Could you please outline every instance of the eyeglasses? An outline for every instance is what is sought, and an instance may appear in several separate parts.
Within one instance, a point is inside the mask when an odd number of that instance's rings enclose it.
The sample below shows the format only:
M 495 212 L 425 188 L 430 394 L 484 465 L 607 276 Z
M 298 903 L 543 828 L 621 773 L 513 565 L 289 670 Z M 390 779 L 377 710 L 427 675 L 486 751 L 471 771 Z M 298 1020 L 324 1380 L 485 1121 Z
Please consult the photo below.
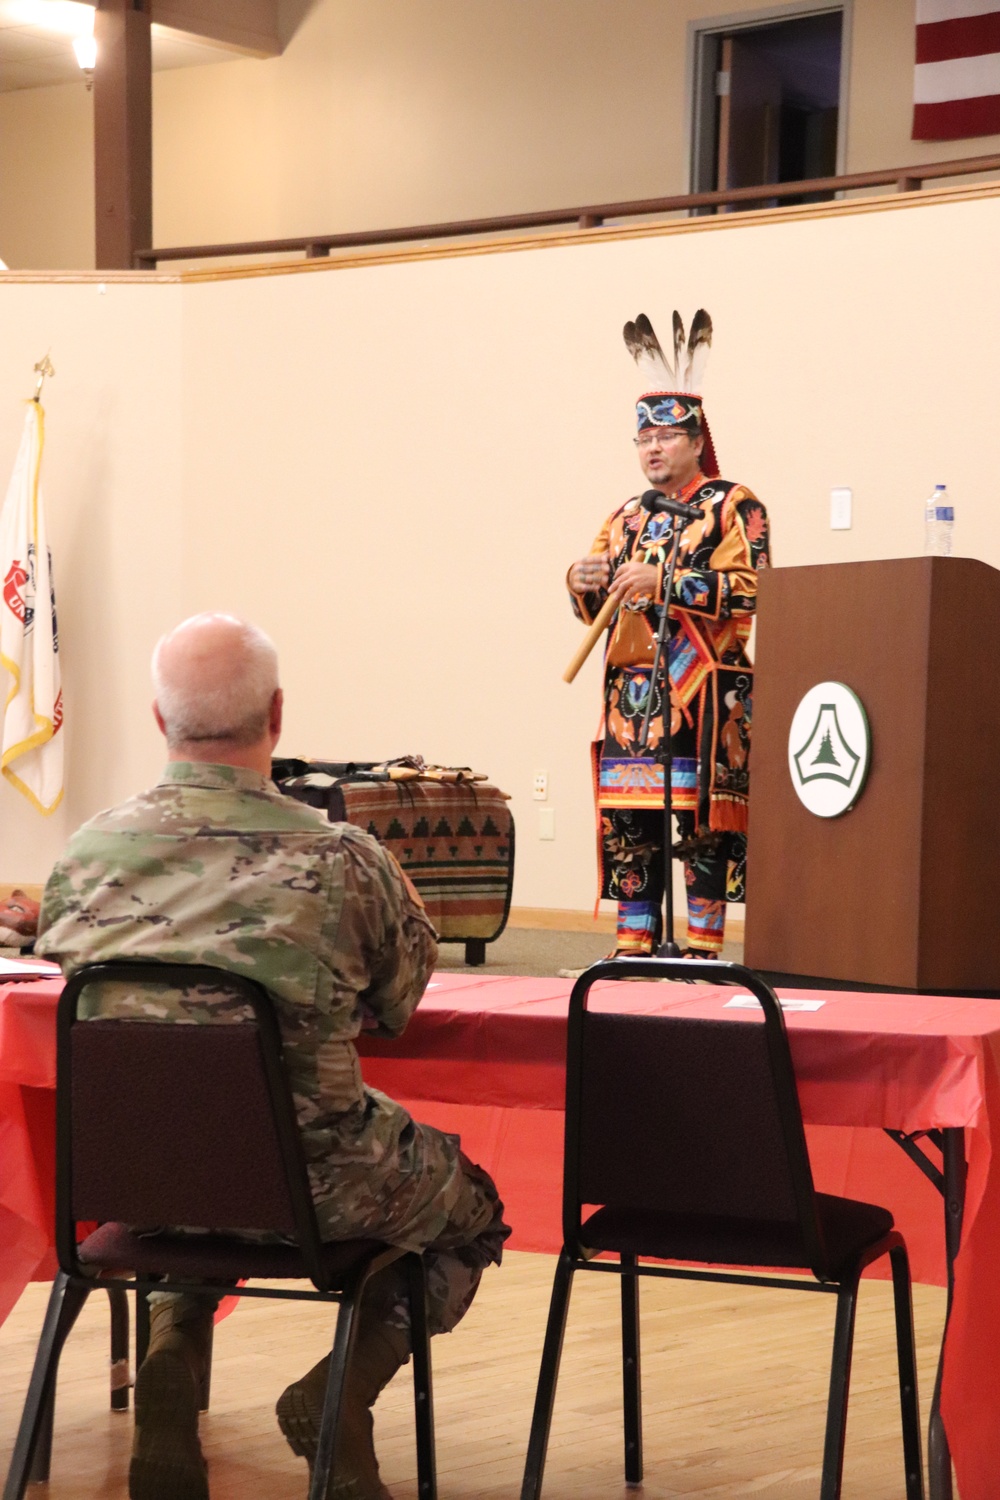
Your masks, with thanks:
M 664 444 L 672 442 L 681 437 L 689 437 L 693 435 L 684 429 L 676 428 L 664 428 L 653 431 L 648 431 L 633 439 L 634 445 L 641 450 L 651 447 L 656 444 Z

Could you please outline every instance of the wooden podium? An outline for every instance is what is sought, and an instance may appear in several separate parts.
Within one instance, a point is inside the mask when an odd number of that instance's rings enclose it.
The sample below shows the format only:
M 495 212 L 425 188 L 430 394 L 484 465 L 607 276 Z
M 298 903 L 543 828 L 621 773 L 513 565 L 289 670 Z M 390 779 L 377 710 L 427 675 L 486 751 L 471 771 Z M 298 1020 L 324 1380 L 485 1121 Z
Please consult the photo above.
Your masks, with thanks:
M 888 561 L 778 569 L 761 575 L 755 663 L 745 962 L 754 969 L 913 989 L 1000 990 L 1000 671 L 1000 572 L 974 559 L 915 558 Z M 864 704 L 871 730 L 871 762 L 866 786 L 853 809 L 837 818 L 818 818 L 801 805 L 787 765 L 789 731 L 795 709 L 807 691 L 824 680 L 846 683 Z

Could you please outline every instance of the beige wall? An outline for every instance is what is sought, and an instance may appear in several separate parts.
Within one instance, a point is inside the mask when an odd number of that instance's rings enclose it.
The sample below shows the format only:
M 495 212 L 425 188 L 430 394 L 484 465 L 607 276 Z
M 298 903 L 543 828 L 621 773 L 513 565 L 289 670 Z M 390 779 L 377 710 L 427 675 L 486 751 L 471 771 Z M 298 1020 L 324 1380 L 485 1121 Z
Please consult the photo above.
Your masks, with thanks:
M 512 794 L 519 829 L 516 904 L 585 909 L 594 897 L 593 840 L 586 748 L 598 715 L 599 662 L 592 658 L 572 688 L 559 679 L 580 635 L 561 588 L 567 562 L 585 550 L 605 514 L 641 485 L 630 440 L 634 371 L 619 338 L 623 319 L 645 309 L 662 327 L 673 307 L 709 306 L 717 325 L 707 400 L 725 474 L 747 481 L 771 509 L 778 565 L 911 555 L 922 548 L 922 500 L 939 478 L 949 482 L 957 509 L 957 549 L 1000 568 L 1000 525 L 994 492 L 1000 445 L 993 409 L 1000 306 L 995 260 L 1000 214 L 997 195 L 862 213 L 778 215 L 654 235 L 545 248 L 181 285 L 20 285 L 0 278 L 0 470 L 10 470 L 32 363 L 50 345 L 58 373 L 50 388 L 45 484 L 65 655 L 70 789 L 65 809 L 46 822 L 0 784 L 0 879 L 41 880 L 76 822 L 155 776 L 161 753 L 148 711 L 147 659 L 158 632 L 190 610 L 213 606 L 245 611 L 273 633 L 280 646 L 289 701 L 287 751 L 350 758 L 410 752 L 485 769 Z M 548 770 L 558 837 L 541 843 L 529 787 L 534 770 Z M 828 531 L 829 489 L 854 487 L 855 528 L 843 534 Z M 962 245 L 962 278 L 953 275 L 955 244 Z
M 0 94 L 0 256 L 11 268 L 86 268 L 94 265 L 93 102 L 81 83 Z
M 5 491 L 23 424 L 23 400 L 34 388 L 32 365 L 49 349 L 57 373 L 46 389 L 47 433 L 42 480 L 58 604 L 66 710 L 67 794 L 51 818 L 42 818 L 5 780 L 0 787 L 0 866 L 14 880 L 41 880 L 70 831 L 95 811 L 156 774 L 161 756 L 148 722 L 147 640 L 175 617 L 185 575 L 181 520 L 181 287 L 174 285 L 15 285 L 0 276 L 0 483 Z
M 287 32 L 297 22 L 282 56 L 157 73 L 154 88 L 155 238 L 160 245 L 229 241 L 402 225 L 667 194 L 687 190 L 686 73 L 689 20 L 761 10 L 755 0 L 547 0 L 401 0 L 297 0 L 283 9 Z M 90 101 L 81 84 L 0 96 L 0 255 L 16 266 L 73 267 L 93 264 Z M 858 170 L 1000 151 L 1000 137 L 933 145 L 909 141 L 914 45 L 914 0 L 854 0 L 846 170 Z

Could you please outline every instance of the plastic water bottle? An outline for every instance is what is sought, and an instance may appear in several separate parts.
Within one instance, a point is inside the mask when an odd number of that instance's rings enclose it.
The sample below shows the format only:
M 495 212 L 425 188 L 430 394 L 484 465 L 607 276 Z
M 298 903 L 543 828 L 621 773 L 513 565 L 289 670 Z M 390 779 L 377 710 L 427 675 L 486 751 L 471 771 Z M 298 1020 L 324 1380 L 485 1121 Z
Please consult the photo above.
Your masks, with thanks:
M 925 503 L 925 554 L 929 556 L 950 556 L 952 552 L 954 517 L 953 507 L 949 504 L 947 490 L 945 484 L 937 484 L 933 493 Z

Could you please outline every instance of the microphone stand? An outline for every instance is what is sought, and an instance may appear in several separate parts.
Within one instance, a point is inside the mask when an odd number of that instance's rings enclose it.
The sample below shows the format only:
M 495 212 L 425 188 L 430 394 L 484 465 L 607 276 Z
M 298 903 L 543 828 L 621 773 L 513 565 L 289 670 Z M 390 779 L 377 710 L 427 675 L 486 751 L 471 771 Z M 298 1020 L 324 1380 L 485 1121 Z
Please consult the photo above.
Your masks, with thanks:
M 670 558 L 664 581 L 664 599 L 650 680 L 649 694 L 641 734 L 639 753 L 645 755 L 648 751 L 648 741 L 654 698 L 654 687 L 662 668 L 663 735 L 660 749 L 655 758 L 662 764 L 664 785 L 663 800 L 664 924 L 663 939 L 656 955 L 661 958 L 679 958 L 683 956 L 674 934 L 672 791 L 672 750 L 670 680 L 668 645 L 669 637 L 669 612 L 682 527 L 681 518 L 673 518 L 673 537 Z

